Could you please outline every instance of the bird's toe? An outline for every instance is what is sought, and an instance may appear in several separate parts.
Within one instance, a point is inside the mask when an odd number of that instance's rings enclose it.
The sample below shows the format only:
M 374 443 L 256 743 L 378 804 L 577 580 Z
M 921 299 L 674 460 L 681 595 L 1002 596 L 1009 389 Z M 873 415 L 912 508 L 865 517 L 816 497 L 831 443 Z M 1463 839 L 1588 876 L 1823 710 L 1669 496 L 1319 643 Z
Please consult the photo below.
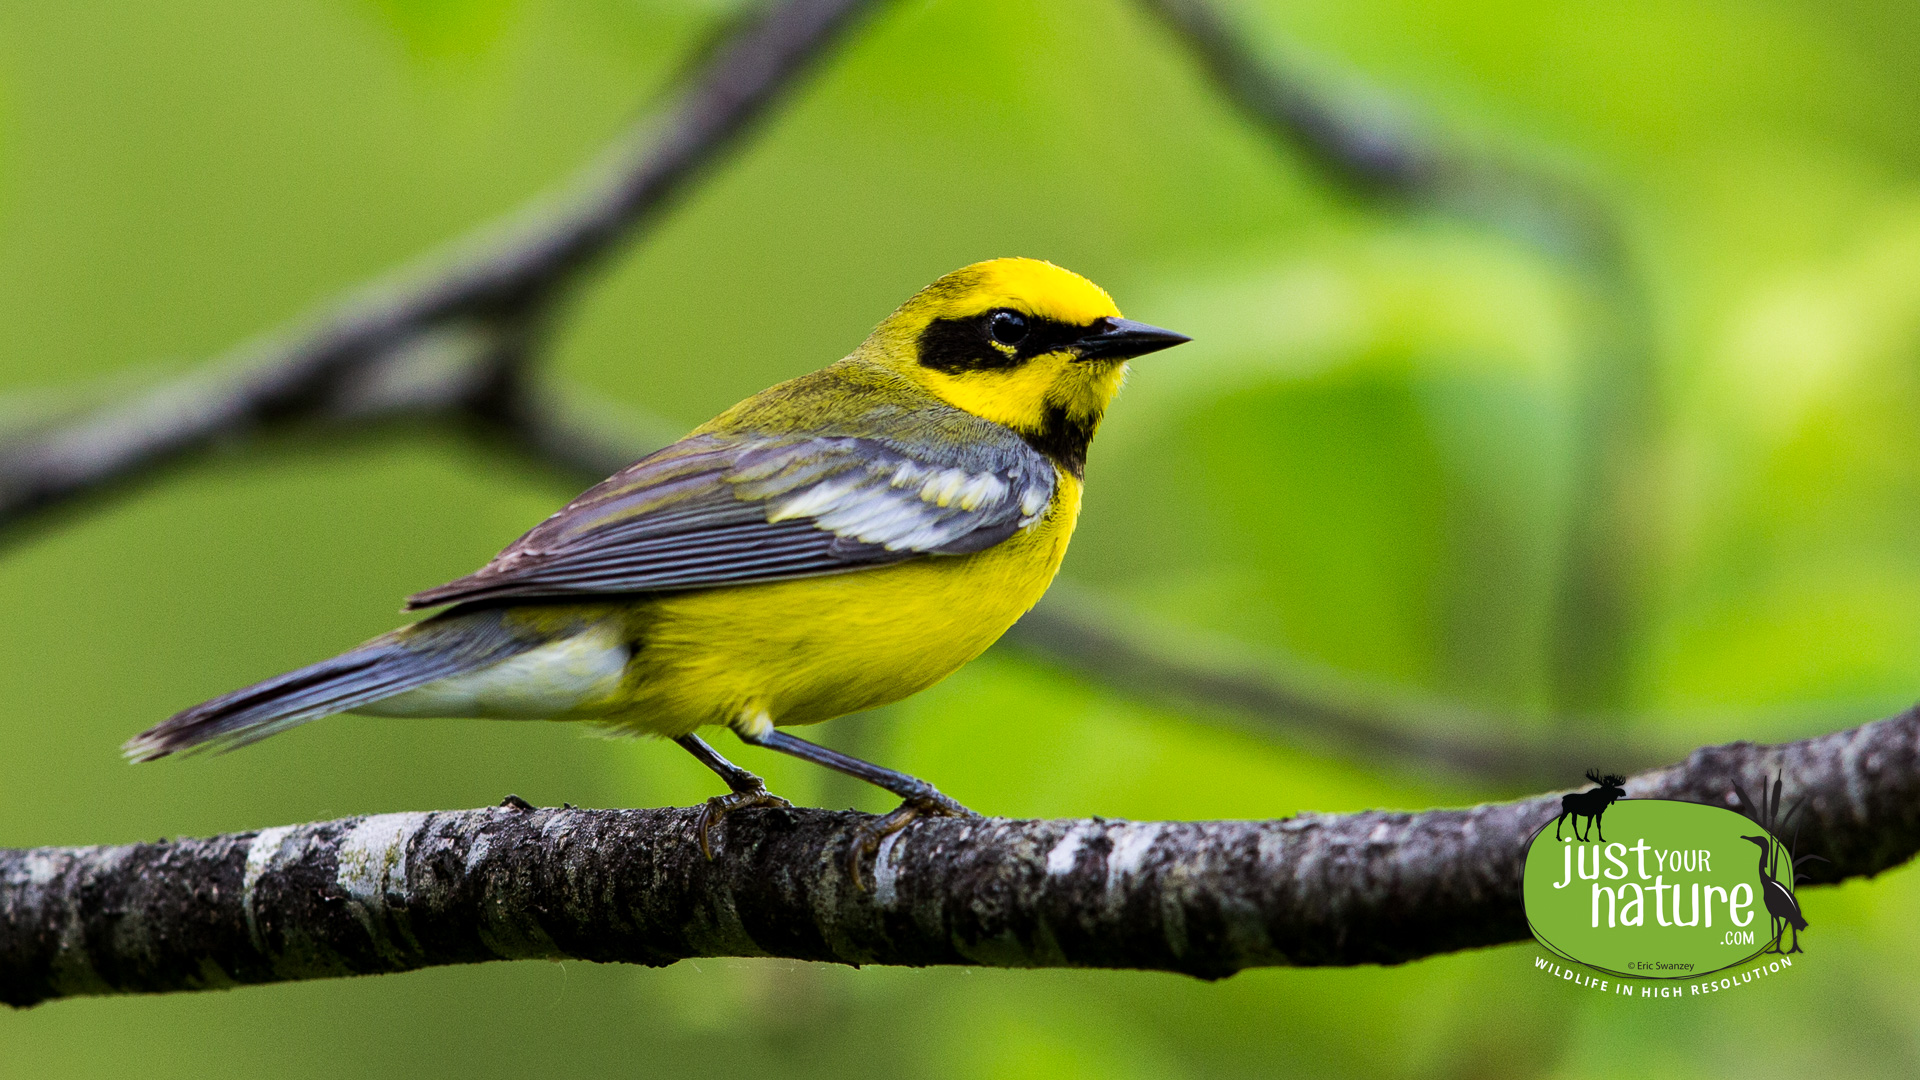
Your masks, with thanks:
M 721 825 L 730 814 L 743 809 L 764 808 L 792 809 L 791 802 L 770 792 L 763 786 L 709 798 L 703 805 L 696 823 L 697 836 L 703 854 L 710 862 L 713 857 L 712 833 L 715 827 Z
M 848 874 L 856 889 L 865 890 L 866 886 L 861 864 L 867 856 L 876 854 L 886 838 L 899 832 L 916 819 L 922 817 L 947 817 L 980 818 L 984 816 L 930 787 L 928 791 L 908 797 L 894 810 L 885 815 L 870 819 L 856 827 L 849 851 Z

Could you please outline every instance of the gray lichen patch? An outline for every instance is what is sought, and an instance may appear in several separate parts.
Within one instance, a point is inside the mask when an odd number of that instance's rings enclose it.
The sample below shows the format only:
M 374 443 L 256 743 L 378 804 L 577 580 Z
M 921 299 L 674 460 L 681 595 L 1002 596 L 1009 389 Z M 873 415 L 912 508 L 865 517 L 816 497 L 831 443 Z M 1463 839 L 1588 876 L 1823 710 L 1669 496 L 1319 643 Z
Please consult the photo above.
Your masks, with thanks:
M 348 909 L 366 930 L 372 949 L 397 966 L 406 966 L 406 958 L 420 950 L 406 919 L 413 897 L 413 886 L 408 877 L 408 849 L 430 816 L 425 813 L 397 813 L 360 819 L 347 830 L 335 849 L 335 883 L 344 897 Z

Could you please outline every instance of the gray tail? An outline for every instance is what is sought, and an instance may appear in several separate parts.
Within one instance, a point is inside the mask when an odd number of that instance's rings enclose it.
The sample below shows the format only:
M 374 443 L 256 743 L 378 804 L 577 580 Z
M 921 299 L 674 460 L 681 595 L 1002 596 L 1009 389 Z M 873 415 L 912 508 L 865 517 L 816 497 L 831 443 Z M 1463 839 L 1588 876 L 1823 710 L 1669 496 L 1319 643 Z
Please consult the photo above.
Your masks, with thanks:
M 354 650 L 213 699 L 183 711 L 126 742 L 124 752 L 131 761 L 145 762 L 194 748 L 226 750 L 238 748 L 306 722 L 350 710 L 435 681 L 492 664 L 539 645 L 539 639 L 507 628 L 501 609 L 449 613 L 383 635 Z

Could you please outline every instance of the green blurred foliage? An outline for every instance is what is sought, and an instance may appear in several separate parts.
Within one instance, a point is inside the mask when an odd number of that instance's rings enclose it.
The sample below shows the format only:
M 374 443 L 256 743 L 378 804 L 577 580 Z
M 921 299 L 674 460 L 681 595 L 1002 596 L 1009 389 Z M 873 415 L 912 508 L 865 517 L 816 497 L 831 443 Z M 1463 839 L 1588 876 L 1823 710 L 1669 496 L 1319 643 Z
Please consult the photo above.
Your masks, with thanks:
M 568 315 L 553 366 L 564 376 L 688 427 L 760 387 L 838 357 L 912 289 L 968 260 L 1015 253 L 1052 258 L 1109 286 L 1129 314 L 1192 333 L 1195 344 L 1141 363 L 1094 452 L 1086 514 L 1066 575 L 1142 620 L 1516 714 L 1535 725 L 1554 708 L 1547 658 L 1576 485 L 1576 414 L 1595 301 L 1565 265 L 1473 225 L 1366 205 L 1249 130 L 1155 26 L 1122 0 L 913 0 L 891 6 L 674 215 L 596 280 Z M 1234 6 L 1268 49 L 1337 87 L 1368 86 L 1464 144 L 1553 160 L 1591 178 L 1624 223 L 1650 302 L 1654 419 L 1634 508 L 1654 553 L 1611 719 L 1676 743 L 1804 735 L 1895 708 L 1920 678 L 1920 98 L 1920 14 L 1899 6 L 1777 0 L 1593 4 L 1307 0 Z M 659 971 L 525 963 L 169 998 L 67 1001 L 0 1018 L 0 1076 L 899 1075 L 968 1077 L 1318 1075 L 1602 1076 L 1655 1061 L 1672 1075 L 1908 1075 L 1916 1053 L 1915 873 L 1808 893 L 1809 953 L 1789 976 L 1705 1002 L 1655 1006 L 1572 991 L 1533 974 L 1530 947 L 1494 949 L 1391 969 L 1250 972 L 1218 984 L 1128 973 L 843 970 L 777 962 L 701 961 Z M 127 4 L 0 5 L 0 422 L 145 383 L 272 327 L 550 187 L 659 96 L 686 50 L 741 5 L 710 0 L 188 0 Z M 425 437 L 221 460 L 38 530 L 0 556 L 0 845 L 109 843 L 389 810 L 484 805 L 512 790 L 542 803 L 687 804 L 714 787 L 684 753 L 541 725 L 328 720 L 229 757 L 130 769 L 118 742 L 183 705 L 337 650 L 391 626 L 398 597 L 469 570 L 568 495 L 549 479 Z M 991 814 L 1203 817 L 1458 803 L 1492 795 L 1460 779 L 1328 759 L 1137 702 L 997 652 L 917 700 L 824 727 L 822 736 L 930 778 Z M 875 794 L 743 749 L 739 756 L 794 798 L 880 808 Z

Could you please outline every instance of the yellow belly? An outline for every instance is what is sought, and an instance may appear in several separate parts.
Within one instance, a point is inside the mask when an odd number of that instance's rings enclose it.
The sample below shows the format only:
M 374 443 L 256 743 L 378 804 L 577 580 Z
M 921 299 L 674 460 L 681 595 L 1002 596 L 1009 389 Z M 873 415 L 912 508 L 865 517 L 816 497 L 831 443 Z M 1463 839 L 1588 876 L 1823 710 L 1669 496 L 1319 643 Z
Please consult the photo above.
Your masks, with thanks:
M 705 725 L 754 724 L 760 715 L 777 725 L 809 724 L 896 701 L 933 685 L 985 650 L 1042 597 L 1062 561 L 1080 509 L 1081 485 L 1063 473 L 1046 518 L 1034 528 L 986 551 L 964 556 L 934 557 L 846 574 L 670 595 L 649 602 L 635 616 L 634 636 L 639 642 L 619 692 L 571 715 L 598 719 L 625 730 L 677 737 Z

